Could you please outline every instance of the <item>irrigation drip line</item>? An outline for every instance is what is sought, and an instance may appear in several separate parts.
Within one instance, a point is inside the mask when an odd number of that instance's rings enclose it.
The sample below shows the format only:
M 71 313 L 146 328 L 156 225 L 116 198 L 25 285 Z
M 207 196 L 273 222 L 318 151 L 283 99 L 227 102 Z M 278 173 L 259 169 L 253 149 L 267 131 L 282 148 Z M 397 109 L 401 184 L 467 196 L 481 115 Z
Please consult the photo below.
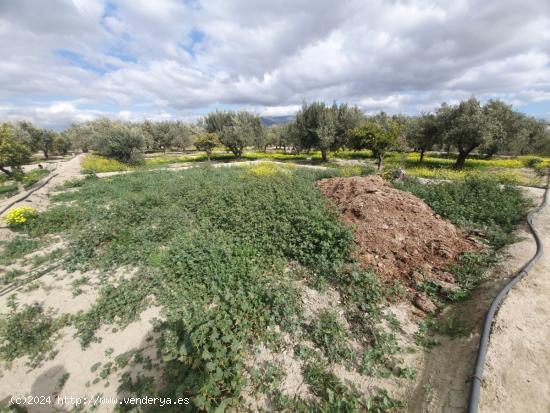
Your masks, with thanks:
M 62 264 L 58 263 L 35 273 L 30 275 L 26 278 L 22 280 L 13 283 L 7 286 L 0 290 L 0 297 L 1 297 L 15 290 L 16 290 L 32 281 L 34 281 L 40 278 L 44 275 L 57 268 Z
M 480 394 L 480 389 L 490 337 L 495 316 L 508 293 L 515 285 L 526 276 L 543 254 L 543 247 L 542 242 L 533 224 L 534 215 L 541 211 L 547 203 L 550 181 L 550 167 L 547 174 L 547 179 L 543 199 L 540 205 L 532 210 L 527 216 L 527 223 L 530 231 L 536 243 L 536 254 L 522 266 L 516 274 L 500 291 L 493 301 L 486 315 L 480 339 L 480 343 L 473 374 L 468 407 L 468 413 L 477 413 L 478 409 Z
M 57 173 L 53 173 L 36 187 L 31 189 L 22 196 L 18 198 L 11 202 L 0 210 L 0 215 L 1 215 L 14 205 L 25 200 L 26 199 L 32 194 L 46 185 L 52 179 L 58 175 Z
M 17 289 L 22 286 L 41 277 L 52 270 L 60 266 L 60 264 L 56 264 L 45 269 L 41 271 L 36 274 L 32 274 L 21 282 L 16 282 L 6 286 L 0 290 L 0 297 L 5 295 L 12 291 Z M 58 175 L 57 173 L 53 173 L 45 179 L 38 185 L 28 191 L 23 195 L 11 202 L 0 210 L 0 216 L 4 213 L 11 207 L 16 204 L 25 200 L 36 191 L 42 188 Z M 55 171 L 56 168 L 51 171 Z

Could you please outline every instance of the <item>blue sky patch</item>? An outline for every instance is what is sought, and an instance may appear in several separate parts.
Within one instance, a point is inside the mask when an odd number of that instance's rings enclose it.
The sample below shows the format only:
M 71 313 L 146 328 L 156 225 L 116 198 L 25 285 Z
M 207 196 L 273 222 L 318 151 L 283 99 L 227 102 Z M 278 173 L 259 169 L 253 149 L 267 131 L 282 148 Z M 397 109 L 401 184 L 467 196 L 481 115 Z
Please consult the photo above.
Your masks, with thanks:
M 75 66 L 87 71 L 92 72 L 96 74 L 103 75 L 108 72 L 114 70 L 114 67 L 110 65 L 100 66 L 89 63 L 82 55 L 73 51 L 65 49 L 59 49 L 54 53 L 60 57 L 66 62 L 73 66 Z

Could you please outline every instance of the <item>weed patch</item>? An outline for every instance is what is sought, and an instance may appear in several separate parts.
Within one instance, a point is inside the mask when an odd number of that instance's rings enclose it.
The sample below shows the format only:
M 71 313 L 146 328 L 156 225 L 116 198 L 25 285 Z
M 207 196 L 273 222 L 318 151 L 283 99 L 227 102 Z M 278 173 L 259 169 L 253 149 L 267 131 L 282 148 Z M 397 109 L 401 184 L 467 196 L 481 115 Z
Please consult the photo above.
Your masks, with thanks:
M 402 183 L 394 184 L 400 189 L 406 190 L 421 198 L 437 213 L 447 218 L 456 224 L 470 231 L 478 230 L 484 234 L 489 244 L 497 249 L 513 241 L 512 232 L 520 222 L 524 221 L 530 203 L 525 200 L 519 190 L 507 185 L 503 187 L 494 179 L 467 177 L 464 181 L 426 185 L 413 179 L 409 179 Z
M 39 248 L 42 244 L 39 240 L 30 238 L 23 236 L 18 236 L 13 239 L 5 244 L 4 248 L 0 256 L 0 265 L 8 265 L 12 263 L 16 260 L 23 257 Z
M 104 285 L 92 309 L 74 316 L 73 322 L 83 347 L 96 340 L 95 332 L 102 324 L 116 324 L 119 328 L 136 319 L 152 300 L 163 309 L 164 320 L 158 327 L 161 339 L 158 344 L 169 386 L 163 390 L 166 394 L 191 396 L 195 407 L 206 410 L 235 407 L 242 403 L 241 392 L 246 383 L 245 359 L 257 344 L 270 339 L 268 332 L 278 328 L 292 335 L 304 327 L 300 294 L 294 284 L 296 274 L 284 271 L 290 260 L 300 263 L 312 277 L 319 278 L 340 290 L 346 299 L 372 311 L 360 320 L 365 331 L 374 326 L 378 319 L 376 307 L 382 298 L 375 276 L 362 273 L 341 274 L 342 265 L 351 262 L 351 231 L 342 225 L 335 210 L 327 207 L 327 202 L 313 184 L 316 179 L 335 175 L 338 171 L 319 171 L 282 168 L 285 172 L 267 170 L 260 163 L 260 171 L 245 169 L 196 168 L 178 172 L 138 172 L 105 180 L 88 179 L 79 184 L 80 190 L 56 195 L 54 201 L 70 202 L 70 205 L 55 206 L 42 214 L 27 230 L 34 235 L 64 231 L 69 242 L 64 264 L 70 269 L 112 269 L 131 264 L 141 267 L 132 278 Z M 344 340 L 347 334 L 328 313 L 313 327 L 312 334 L 330 358 L 348 357 Z
M 43 309 L 39 304 L 27 305 L 18 308 L 14 300 L 12 300 L 8 303 L 10 311 L 2 316 L 0 320 L 0 357 L 5 361 L 10 362 L 17 358 L 24 356 L 29 356 L 29 366 L 35 367 L 41 363 L 44 359 L 54 356 L 53 350 L 57 331 L 67 324 L 67 318 L 63 317 L 56 320 L 51 312 Z
M 318 318 L 311 327 L 311 332 L 310 337 L 317 347 L 321 349 L 330 362 L 339 361 L 343 359 L 349 359 L 352 355 L 347 343 L 349 337 L 345 329 L 338 320 L 337 316 L 333 311 L 325 310 L 319 314 Z
M 20 270 L 17 269 L 13 269 L 8 271 L 1 277 L 0 278 L 0 283 L 4 285 L 10 284 L 10 283 L 14 281 L 19 277 L 24 274 L 24 272 Z
M 29 188 L 43 178 L 49 175 L 50 171 L 46 169 L 44 169 L 36 168 L 23 175 L 22 182 L 23 184 L 26 189 Z
M 9 183 L 7 184 L 1 184 L 0 187 L 0 198 L 7 197 L 9 197 L 17 193 L 18 189 L 17 183 Z
M 131 169 L 131 167 L 115 159 L 103 157 L 103 156 L 88 154 L 84 159 L 81 164 L 81 169 L 83 173 L 91 174 L 92 173 L 113 172 L 122 171 L 126 171 Z

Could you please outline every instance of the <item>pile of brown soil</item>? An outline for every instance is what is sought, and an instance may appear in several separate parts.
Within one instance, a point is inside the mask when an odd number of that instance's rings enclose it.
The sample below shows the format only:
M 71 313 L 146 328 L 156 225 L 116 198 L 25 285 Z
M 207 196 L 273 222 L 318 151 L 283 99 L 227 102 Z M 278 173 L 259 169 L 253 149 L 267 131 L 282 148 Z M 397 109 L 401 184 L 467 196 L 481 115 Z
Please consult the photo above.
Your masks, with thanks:
M 376 175 L 366 177 L 332 178 L 318 181 L 316 185 L 342 212 L 344 221 L 353 226 L 357 247 L 357 258 L 364 268 L 373 268 L 381 277 L 384 282 L 391 284 L 395 280 L 400 280 L 411 286 L 425 278 L 436 279 L 448 284 L 455 282 L 452 276 L 442 270 L 463 252 L 475 250 L 475 246 L 467 237 L 465 233 L 433 212 L 429 206 L 412 194 L 398 190 Z

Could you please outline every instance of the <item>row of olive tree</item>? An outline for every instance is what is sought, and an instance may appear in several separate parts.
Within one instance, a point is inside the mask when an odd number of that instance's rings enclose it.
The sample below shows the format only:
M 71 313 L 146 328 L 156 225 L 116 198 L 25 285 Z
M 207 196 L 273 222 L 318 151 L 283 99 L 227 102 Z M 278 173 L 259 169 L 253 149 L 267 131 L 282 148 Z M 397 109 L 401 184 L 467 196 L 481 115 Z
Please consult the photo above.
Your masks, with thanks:
M 532 153 L 550 155 L 550 129 L 547 123 L 513 110 L 511 106 L 497 100 L 490 100 L 483 106 L 475 97 L 454 105 L 443 104 L 433 113 L 422 114 L 419 118 L 400 115 L 389 116 L 383 112 L 374 116 L 366 116 L 356 107 L 351 107 L 345 104 L 328 106 L 322 102 L 304 103 L 296 116 L 296 120 L 286 125 L 275 128 L 267 136 L 274 136 L 273 140 L 267 139 L 268 143 L 285 149 L 288 145 L 296 151 L 315 149 L 320 151 L 324 162 L 327 158 L 327 153 L 344 147 L 353 150 L 370 149 L 375 157 L 379 168 L 387 151 L 393 149 L 401 150 L 414 149 L 420 152 L 421 163 L 427 150 L 437 149 L 457 152 L 455 167 L 460 168 L 464 166 L 466 158 L 474 152 L 490 157 L 498 153 L 515 155 Z
M 159 151 L 165 152 L 173 149 L 180 150 L 184 150 L 188 148 L 192 145 L 194 136 L 203 131 L 198 125 L 187 124 L 182 122 L 171 122 L 167 121 L 157 122 L 146 121 L 139 123 L 131 123 L 111 120 L 107 118 L 103 118 L 95 120 L 71 125 L 64 133 L 73 145 L 84 152 L 88 152 L 90 149 L 97 150 L 98 143 L 101 143 L 105 136 L 132 133 L 132 134 L 141 136 L 139 150 L 148 152 Z M 131 146 L 135 147 L 135 143 Z
M 455 165 L 458 169 L 464 166 L 466 158 L 474 152 L 484 155 L 489 158 L 497 153 L 515 155 L 532 154 L 550 155 L 550 129 L 545 122 L 513 110 L 511 106 L 497 100 L 491 100 L 482 106 L 479 101 L 473 97 L 456 105 L 443 104 L 433 113 L 426 113 L 412 120 L 407 128 L 406 135 L 408 145 L 419 152 L 421 162 L 424 157 L 424 153 L 435 148 L 458 151 Z
M 304 103 L 293 121 L 286 124 L 264 127 L 259 116 L 245 111 L 218 111 L 210 113 L 195 124 L 169 121 L 132 123 L 112 120 L 104 118 L 72 125 L 61 133 L 39 128 L 27 121 L 3 125 L 1 143 L 4 152 L 0 154 L 1 166 L 6 165 L 24 162 L 26 151 L 19 151 L 23 156 L 15 156 L 12 143 L 24 146 L 30 152 L 42 151 L 46 159 L 52 151 L 63 155 L 71 149 L 87 152 L 91 150 L 127 163 L 141 163 L 145 151 L 187 150 L 193 145 L 199 150 L 205 151 L 209 159 L 215 148 L 223 145 L 239 159 L 248 146 L 265 151 L 269 147 L 297 152 L 319 150 L 325 162 L 328 152 L 346 148 L 354 150 L 370 149 L 376 157 L 379 169 L 387 150 L 411 148 L 418 151 L 422 162 L 426 151 L 436 149 L 457 152 L 456 167 L 462 167 L 467 156 L 476 151 L 489 157 L 497 153 L 516 154 L 536 153 L 550 155 L 550 131 L 546 123 L 515 111 L 509 106 L 498 100 L 492 100 L 482 106 L 474 97 L 455 105 L 442 104 L 435 112 L 415 117 L 400 115 L 389 116 L 383 112 L 374 116 L 367 116 L 356 107 L 345 104 L 326 105 L 322 102 Z M 8 158 L 15 161 L 6 162 Z
M 314 102 L 310 104 L 304 103 L 298 112 L 295 121 L 283 126 L 277 127 L 273 132 L 275 145 L 285 149 L 289 145 L 296 152 L 314 149 L 321 152 L 322 161 L 327 161 L 328 152 L 333 152 L 343 148 L 356 150 L 370 149 L 377 159 L 379 169 L 386 151 L 399 146 L 400 140 L 404 133 L 406 122 L 402 117 L 395 116 L 391 117 L 383 113 L 373 117 L 366 117 L 359 108 L 345 104 L 338 105 L 334 102 L 330 107 L 322 102 Z

